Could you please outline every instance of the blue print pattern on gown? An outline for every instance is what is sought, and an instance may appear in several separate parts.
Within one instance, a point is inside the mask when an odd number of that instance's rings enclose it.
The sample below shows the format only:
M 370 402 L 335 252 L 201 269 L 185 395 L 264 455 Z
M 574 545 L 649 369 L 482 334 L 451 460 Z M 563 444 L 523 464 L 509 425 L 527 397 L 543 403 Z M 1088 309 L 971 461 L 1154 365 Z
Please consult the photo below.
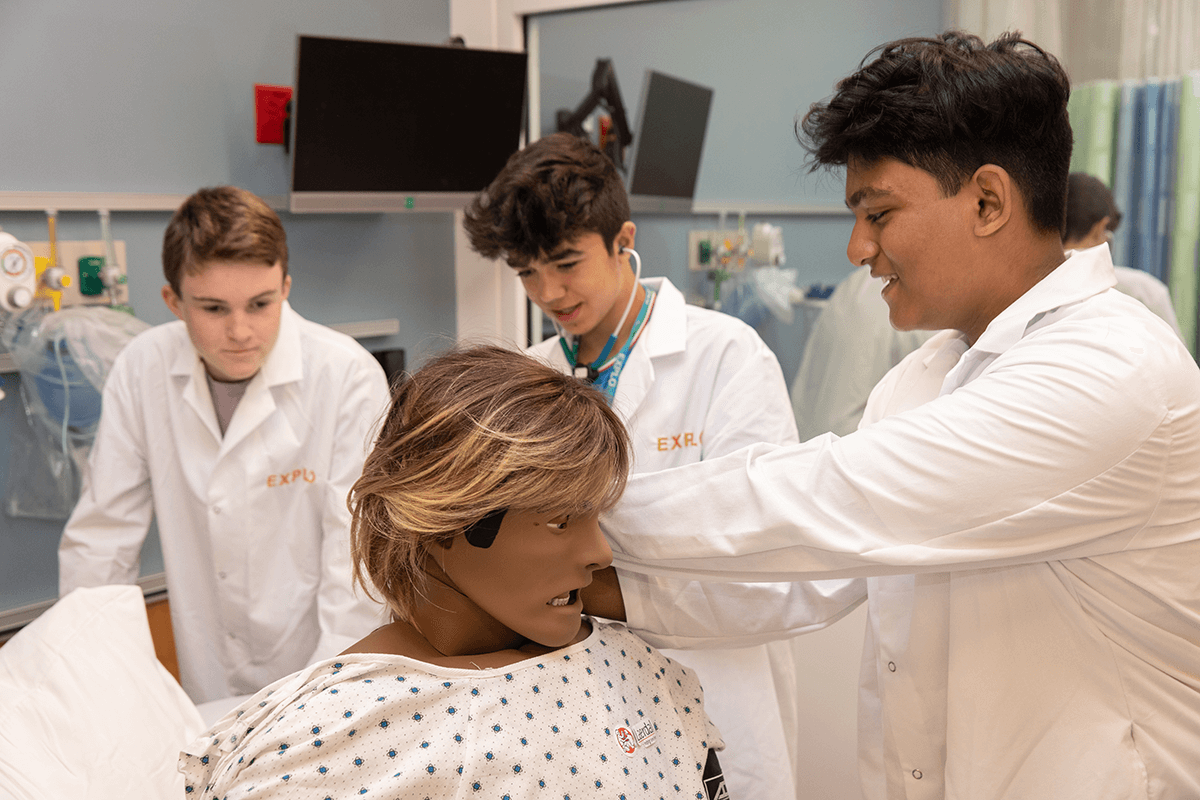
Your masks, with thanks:
M 359 654 L 322 662 L 271 685 L 220 721 L 215 728 L 184 751 L 179 762 L 190 796 L 228 800 L 299 797 L 338 800 L 373 796 L 425 798 L 474 796 L 513 800 L 534 796 L 549 798 L 704 798 L 702 775 L 708 749 L 724 746 L 704 711 L 701 687 L 693 674 L 620 626 L 593 622 L 593 633 L 582 642 L 547 655 L 497 669 L 467 670 L 438 667 L 399 656 Z

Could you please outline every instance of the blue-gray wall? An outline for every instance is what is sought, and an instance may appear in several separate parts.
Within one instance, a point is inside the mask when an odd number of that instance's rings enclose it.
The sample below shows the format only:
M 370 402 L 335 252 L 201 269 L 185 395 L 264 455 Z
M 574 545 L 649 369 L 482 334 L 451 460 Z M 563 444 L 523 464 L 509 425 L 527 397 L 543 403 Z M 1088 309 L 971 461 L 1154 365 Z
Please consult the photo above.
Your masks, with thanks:
M 715 89 L 696 193 L 697 202 L 728 202 L 731 213 L 741 206 L 821 206 L 844 209 L 842 175 L 804 171 L 805 154 L 794 137 L 794 120 L 812 104 L 831 95 L 836 81 L 853 71 L 871 48 L 901 36 L 935 34 L 942 29 L 942 0 L 842 0 L 818 3 L 807 0 L 668 0 L 537 16 L 541 85 L 539 118 L 543 134 L 552 132 L 557 108 L 575 109 L 587 94 L 596 58 L 612 58 L 630 124 L 635 126 L 646 69 L 653 69 Z M 845 250 L 852 224 L 850 216 L 749 215 L 746 226 L 765 221 L 782 227 L 788 266 L 799 268 L 799 285 L 837 284 L 850 270 Z M 643 257 L 645 276 L 665 275 L 683 290 L 711 297 L 711 286 L 702 273 L 687 273 L 687 230 L 717 228 L 717 215 L 674 216 L 635 214 L 638 250 Z M 795 323 L 787 326 L 770 318 L 758 327 L 765 340 L 776 350 L 789 382 L 795 373 L 810 314 L 798 310 Z M 725 226 L 737 227 L 736 213 L 730 214 Z
M 232 183 L 264 195 L 285 195 L 289 168 L 282 147 L 254 143 L 253 83 L 293 85 L 296 35 L 312 34 L 439 44 L 449 36 L 448 0 L 348 0 L 336 3 L 277 0 L 156 0 L 5 0 L 0 6 L 0 116 L 0 191 L 63 191 L 189 193 L 202 186 Z M 401 331 L 396 336 L 363 341 L 369 348 L 404 347 L 411 363 L 448 344 L 455 334 L 452 216 L 448 215 L 284 215 L 293 278 L 292 305 L 306 317 L 327 323 L 399 318 Z M 55 597 L 57 589 L 56 547 L 62 524 L 0 517 L 0 610 Z M 126 242 L 131 302 L 138 316 L 154 325 L 173 319 L 161 300 L 161 237 L 169 212 L 113 212 L 113 236 Z M 7 398 L 0 402 L 0 492 L 6 488 L 11 434 L 21 415 L 15 374 L 0 377 Z M 0 227 L 27 242 L 47 239 L 44 214 L 0 210 Z M 61 240 L 101 238 L 95 213 L 61 212 L 58 233 Z M 153 540 L 144 555 L 144 572 L 161 571 L 161 556 Z
M 0 7 L 0 96 L 6 100 L 0 138 L 0 190 L 188 193 L 200 186 L 231 182 L 268 196 L 287 192 L 287 163 L 281 147 L 254 144 L 252 85 L 293 83 L 295 36 L 300 33 L 436 43 L 450 34 L 447 0 L 350 0 L 340 3 L 214 0 L 197 5 L 184 0 L 87 2 L 83 0 L 6 0 Z M 538 16 L 542 69 L 541 128 L 549 132 L 556 108 L 574 108 L 585 95 L 596 57 L 612 57 L 631 122 L 637 111 L 645 69 L 652 68 L 713 87 L 716 92 L 697 192 L 700 201 L 729 201 L 730 209 L 763 204 L 841 206 L 841 176 L 807 175 L 792 130 L 795 115 L 829 94 L 871 47 L 901 35 L 934 33 L 941 27 L 941 0 L 847 0 L 822 4 L 792 0 L 669 0 Z M 455 329 L 450 215 L 283 216 L 291 248 L 294 305 L 303 315 L 327 323 L 398 317 L 402 329 L 396 337 L 366 342 L 369 347 L 404 346 L 412 362 L 448 343 Z M 0 517 L 0 610 L 54 597 L 56 576 L 55 549 L 61 525 Z M 800 268 L 800 284 L 835 284 L 846 272 L 845 245 L 851 227 L 849 217 L 756 215 L 747 220 L 781 225 L 790 265 Z M 127 242 L 131 300 L 139 316 L 154 324 L 171 318 L 159 296 L 161 235 L 167 213 L 113 213 L 114 236 Z M 686 230 L 716 227 L 717 216 L 635 215 L 646 275 L 666 275 L 687 292 L 710 293 L 706 280 L 686 272 Z M 790 376 L 795 370 L 808 316 L 801 312 L 791 327 L 768 320 L 759 328 Z M 15 376 L 0 378 L 8 397 L 0 403 L 0 489 L 7 484 L 9 437 L 18 413 Z M 0 226 L 26 241 L 45 239 L 43 215 L 0 211 Z M 94 213 L 64 212 L 60 217 L 60 239 L 95 239 L 100 235 Z M 156 570 L 162 558 L 152 547 L 146 554 L 146 569 Z

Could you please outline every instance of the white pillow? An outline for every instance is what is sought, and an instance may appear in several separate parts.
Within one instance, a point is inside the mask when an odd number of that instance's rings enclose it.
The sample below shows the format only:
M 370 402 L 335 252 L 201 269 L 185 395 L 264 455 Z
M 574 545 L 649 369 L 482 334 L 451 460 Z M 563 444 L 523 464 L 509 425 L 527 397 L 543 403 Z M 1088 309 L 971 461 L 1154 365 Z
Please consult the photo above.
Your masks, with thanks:
M 141 591 L 132 585 L 77 589 L 59 601 L 0 649 L 0 797 L 27 800 L 86 797 L 93 800 L 182 797 L 184 785 L 177 766 L 180 749 L 206 730 L 196 708 L 171 675 L 155 657 Z

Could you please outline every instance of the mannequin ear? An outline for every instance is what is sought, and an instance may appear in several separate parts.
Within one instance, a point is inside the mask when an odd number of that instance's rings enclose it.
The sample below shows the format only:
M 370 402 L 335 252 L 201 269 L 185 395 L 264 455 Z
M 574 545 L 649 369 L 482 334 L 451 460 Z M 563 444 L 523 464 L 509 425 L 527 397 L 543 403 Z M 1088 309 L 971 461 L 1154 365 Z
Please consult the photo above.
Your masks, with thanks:
M 990 236 L 1001 230 L 1011 219 L 1017 200 L 1011 176 L 1003 168 L 993 164 L 986 164 L 978 168 L 965 187 L 975 206 L 974 231 L 977 236 Z

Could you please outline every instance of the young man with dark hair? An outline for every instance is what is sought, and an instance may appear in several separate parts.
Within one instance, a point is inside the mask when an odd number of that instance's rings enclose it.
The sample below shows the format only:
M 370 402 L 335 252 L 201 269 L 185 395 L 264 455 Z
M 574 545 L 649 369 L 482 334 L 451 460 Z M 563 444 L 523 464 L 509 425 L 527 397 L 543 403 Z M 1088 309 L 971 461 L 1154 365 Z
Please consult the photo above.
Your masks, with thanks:
M 563 132 L 538 140 L 512 156 L 496 178 L 467 209 L 465 226 L 473 247 L 487 258 L 503 258 L 518 274 L 530 299 L 554 321 L 561 335 L 531 347 L 529 351 L 563 372 L 572 372 L 596 384 L 629 428 L 633 445 L 633 473 L 642 473 L 716 457 L 756 442 L 795 443 L 797 434 L 778 360 L 752 328 L 731 316 L 686 304 L 682 294 L 665 278 L 636 279 L 630 260 L 638 258 L 626 189 L 611 160 L 591 142 Z M 707 710 L 722 732 L 727 747 L 721 760 L 732 797 L 790 798 L 797 792 L 789 754 L 796 738 L 780 708 L 794 694 L 797 677 L 788 647 L 784 643 L 727 650 L 691 651 L 680 659 L 696 671 L 705 688 Z
M 1111 234 L 1119 227 L 1122 216 L 1108 187 L 1096 177 L 1083 173 L 1072 173 L 1069 177 L 1063 245 L 1065 250 L 1080 250 L 1110 244 Z M 1117 282 L 1117 289 L 1139 300 L 1170 325 L 1182 340 L 1182 334 L 1167 286 L 1147 271 L 1116 265 L 1114 269 Z
M 846 203 L 856 217 L 847 255 L 882 278 L 892 324 L 899 329 L 944 329 L 888 373 L 872 393 L 861 428 L 841 438 L 828 434 L 796 446 L 756 445 L 729 457 L 631 478 L 623 501 L 606 521 L 631 626 L 658 645 L 753 642 L 819 624 L 831 614 L 811 579 L 863 576 L 869 609 L 858 726 L 864 794 L 869 798 L 1179 798 L 1200 798 L 1200 593 L 1196 578 L 1200 552 L 1200 370 L 1177 338 L 1140 304 L 1117 292 L 1108 250 L 1099 247 L 1064 255 L 1061 238 L 1072 139 L 1067 113 L 1069 80 L 1055 58 L 1011 33 L 987 45 L 975 36 L 953 33 L 888 43 L 806 116 L 799 129 L 818 166 L 846 166 Z
M 347 492 L 360 473 L 373 427 L 388 405 L 387 382 L 376 360 L 351 338 L 301 318 L 286 302 L 291 286 L 284 229 L 277 215 L 259 197 L 233 186 L 198 190 L 177 209 L 163 238 L 164 301 L 180 321 L 151 328 L 132 341 L 117 357 L 103 391 L 103 410 L 80 499 L 65 528 L 59 550 L 60 593 L 82 586 L 136 582 L 141 548 L 153 515 L 160 533 L 182 686 L 196 703 L 249 693 L 319 658 L 334 655 L 382 622 L 382 607 L 352 590 Z

